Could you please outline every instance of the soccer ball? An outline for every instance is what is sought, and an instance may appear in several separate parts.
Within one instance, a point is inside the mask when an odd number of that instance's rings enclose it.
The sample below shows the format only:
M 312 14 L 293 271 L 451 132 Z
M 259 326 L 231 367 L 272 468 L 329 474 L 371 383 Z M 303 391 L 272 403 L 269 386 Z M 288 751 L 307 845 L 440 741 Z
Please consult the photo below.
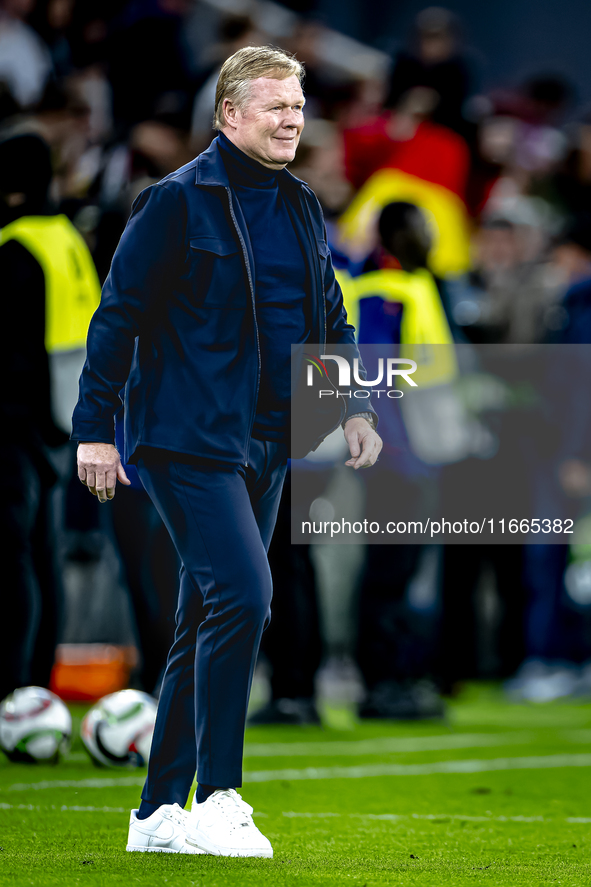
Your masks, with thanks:
M 105 696 L 89 710 L 82 720 L 81 735 L 84 746 L 95 764 L 110 767 L 140 767 L 145 765 L 148 761 L 157 708 L 157 703 L 151 696 L 144 692 L 128 689 Z
M 0 704 L 0 748 L 12 761 L 29 762 L 41 761 L 55 762 L 68 750 L 72 729 L 72 721 L 70 713 L 60 698 L 49 690 L 34 685 L 17 689 Z

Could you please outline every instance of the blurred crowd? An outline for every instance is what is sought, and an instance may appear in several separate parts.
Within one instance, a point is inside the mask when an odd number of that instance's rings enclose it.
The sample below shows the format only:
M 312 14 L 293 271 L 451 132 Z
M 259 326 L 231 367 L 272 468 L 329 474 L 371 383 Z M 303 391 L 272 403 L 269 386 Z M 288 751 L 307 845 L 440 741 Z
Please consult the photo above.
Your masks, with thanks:
M 591 343 L 591 110 L 578 108 L 576 85 L 549 71 L 483 95 L 461 22 L 445 8 L 424 8 L 393 58 L 343 36 L 319 19 L 270 2 L 235 3 L 206 0 L 0 0 L 0 271 L 8 319 L 2 351 L 5 485 L 2 521 L 13 618 L 11 641 L 3 646 L 0 697 L 26 683 L 47 686 L 63 619 L 62 562 L 97 558 L 97 534 L 108 530 L 120 555 L 134 610 L 142 665 L 134 680 L 150 693 L 156 690 L 173 629 L 177 563 L 175 552 L 137 478 L 130 490 L 119 488 L 107 520 L 77 480 L 68 426 L 84 351 L 84 333 L 133 202 L 140 191 L 190 160 L 211 142 L 215 83 L 223 60 L 244 45 L 273 43 L 294 53 L 305 64 L 306 124 L 292 172 L 310 184 L 323 206 L 335 268 L 361 342 L 416 341 L 522 345 Z M 357 585 L 358 633 L 349 650 L 364 681 L 362 716 L 417 718 L 443 715 L 443 697 L 475 677 L 503 678 L 513 699 L 539 701 L 572 695 L 591 696 L 591 552 L 581 546 L 450 546 L 438 555 L 430 580 L 435 590 L 429 607 L 414 606 L 411 592 L 429 557 L 417 546 L 369 546 Z M 315 722 L 315 679 L 323 657 L 316 568 L 309 546 L 290 547 L 286 504 L 271 556 L 276 588 L 275 619 L 262 644 L 272 671 L 272 695 L 258 721 Z M 591 493 L 591 465 L 583 446 L 565 458 L 557 483 L 585 509 Z M 423 505 L 421 473 L 398 462 L 392 469 L 392 496 L 406 497 L 411 509 Z M 486 663 L 479 651 L 487 621 L 495 623 Z M 483 581 L 493 588 L 495 619 L 482 604 Z M 313 479 L 321 492 L 329 479 L 318 469 Z M 370 311 L 367 295 L 380 296 L 379 312 Z M 65 544 L 52 544 L 56 531 Z

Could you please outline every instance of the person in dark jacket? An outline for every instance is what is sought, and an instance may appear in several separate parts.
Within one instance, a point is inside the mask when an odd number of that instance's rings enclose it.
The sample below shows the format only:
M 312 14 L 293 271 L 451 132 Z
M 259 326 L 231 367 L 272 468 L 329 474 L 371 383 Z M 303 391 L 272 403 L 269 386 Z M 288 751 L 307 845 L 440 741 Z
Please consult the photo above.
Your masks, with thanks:
M 468 57 L 461 44 L 461 25 L 456 16 L 448 10 L 440 7 L 428 7 L 419 13 L 414 22 L 411 47 L 403 49 L 397 54 L 391 74 L 388 95 L 385 103 L 387 108 L 396 108 L 413 91 L 420 90 L 423 94 L 423 101 L 432 105 L 431 117 L 432 121 L 455 131 L 465 137 L 469 134 L 470 128 L 463 114 L 463 107 L 471 92 L 473 75 Z
M 302 67 L 292 56 L 268 46 L 239 49 L 222 67 L 216 94 L 215 127 L 221 132 L 206 152 L 139 195 L 116 253 L 89 333 L 87 362 L 80 381 L 80 398 L 73 420 L 73 438 L 79 441 L 79 477 L 102 502 L 114 496 L 116 479 L 128 483 L 113 441 L 113 417 L 125 386 L 125 459 L 137 465 L 140 478 L 166 523 L 182 562 L 176 633 L 163 682 L 147 778 L 139 811 L 132 811 L 127 849 L 272 857 L 272 846 L 253 824 L 250 808 L 235 790 L 240 784 L 245 718 L 258 646 L 268 617 L 272 591 L 267 555 L 286 469 L 289 425 L 291 345 L 309 343 L 354 345 L 354 330 L 347 322 L 331 262 L 321 210 L 312 190 L 283 169 L 294 157 L 303 125 Z M 348 464 L 356 469 L 374 464 L 381 446 L 366 399 L 362 417 L 350 396 L 342 422 L 351 453 Z M 190 815 L 183 811 L 196 769 L 198 785 Z
M 79 233 L 64 215 L 54 213 L 48 198 L 52 174 L 50 148 L 38 135 L 25 132 L 0 141 L 0 275 L 5 333 L 0 351 L 0 377 L 4 381 L 0 398 L 0 419 L 5 432 L 0 448 L 5 469 L 0 514 L 3 574 L 9 616 L 5 619 L 0 650 L 0 700 L 17 688 L 28 685 L 49 686 L 63 615 L 63 591 L 56 559 L 56 513 L 52 489 L 58 478 L 49 452 L 67 444 L 65 425 L 69 420 L 62 388 L 55 380 L 68 378 L 58 372 L 60 357 L 69 360 L 84 343 L 89 317 L 98 302 L 99 287 L 90 255 Z
M 2 281 L 4 317 L 11 334 L 4 337 L 0 358 L 3 385 L 0 409 L 4 429 L 10 429 L 1 446 L 3 461 L 8 468 L 4 476 L 0 518 L 4 583 L 9 592 L 9 613 L 0 648 L 0 700 L 17 688 L 31 683 L 48 687 L 57 639 L 61 596 L 53 552 L 50 490 L 57 477 L 47 456 L 47 447 L 62 443 L 64 438 L 52 420 L 49 361 L 45 345 L 46 321 L 45 280 L 42 266 L 19 241 L 11 240 L 0 245 L 0 273 Z M 45 213 L 47 196 L 52 175 L 49 148 L 38 137 L 27 135 L 7 140 L 0 144 L 0 229 L 23 217 Z

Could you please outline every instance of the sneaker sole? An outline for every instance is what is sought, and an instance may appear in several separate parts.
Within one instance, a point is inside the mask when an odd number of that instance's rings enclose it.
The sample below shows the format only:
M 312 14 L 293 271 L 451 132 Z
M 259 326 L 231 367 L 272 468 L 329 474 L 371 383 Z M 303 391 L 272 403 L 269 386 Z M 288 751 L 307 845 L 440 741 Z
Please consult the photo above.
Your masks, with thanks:
M 171 848 L 136 846 L 127 844 L 126 849 L 127 852 L 148 852 L 171 853 L 191 855 L 203 854 L 207 851 L 202 850 L 195 845 L 191 850 L 183 850 L 177 851 Z
M 192 840 L 186 839 L 186 843 L 190 846 L 204 853 L 211 855 L 230 857 L 246 857 L 273 858 L 273 850 L 265 848 L 229 848 L 214 844 L 210 842 L 205 838 L 200 835 Z M 199 843 L 195 843 L 198 839 Z

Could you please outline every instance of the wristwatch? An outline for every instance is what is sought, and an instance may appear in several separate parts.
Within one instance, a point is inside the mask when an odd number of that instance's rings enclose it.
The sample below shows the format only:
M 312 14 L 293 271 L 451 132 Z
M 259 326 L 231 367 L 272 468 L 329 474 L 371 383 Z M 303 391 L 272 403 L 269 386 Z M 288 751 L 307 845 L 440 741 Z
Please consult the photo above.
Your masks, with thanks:
M 363 411 L 348 415 L 342 424 L 343 429 L 344 429 L 346 422 L 353 418 L 361 417 L 367 420 L 372 427 L 373 430 L 375 431 L 377 427 L 377 417 L 375 413 L 368 411 Z

